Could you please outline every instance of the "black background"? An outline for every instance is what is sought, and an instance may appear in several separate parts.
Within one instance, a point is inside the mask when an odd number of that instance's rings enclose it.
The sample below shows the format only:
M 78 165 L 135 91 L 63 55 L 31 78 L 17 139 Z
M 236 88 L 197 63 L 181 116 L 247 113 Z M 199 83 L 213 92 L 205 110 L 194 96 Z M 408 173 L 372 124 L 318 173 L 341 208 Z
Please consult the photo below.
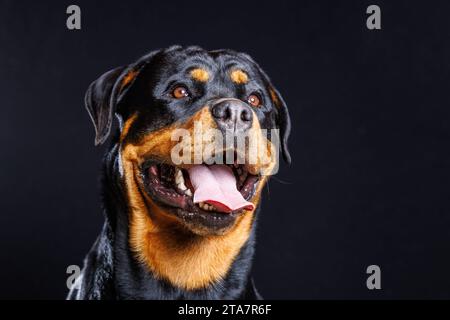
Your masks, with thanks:
M 294 125 L 290 142 L 293 165 L 283 166 L 264 194 L 263 210 L 258 227 L 258 243 L 254 270 L 257 286 L 265 298 L 311 299 L 324 298 L 450 298 L 450 151 L 450 72 L 450 5 L 444 1 L 277 1 L 268 3 L 240 1 L 117 1 L 2 1 L 0 5 L 0 103 L 1 107 L 0 150 L 0 298 L 64 298 L 66 294 L 66 266 L 80 263 L 99 232 L 103 219 L 100 208 L 98 174 L 104 147 L 94 148 L 94 132 L 83 104 L 84 93 L 90 82 L 109 69 L 128 63 L 151 50 L 175 44 L 199 45 L 207 49 L 230 48 L 249 53 L 265 69 L 288 103 Z M 82 9 L 82 31 L 69 31 L 66 27 L 66 7 L 77 3 Z M 382 30 L 371 31 L 366 28 L 366 7 L 377 3 L 382 9 Z M 382 271 L 382 290 L 369 291 L 366 287 L 366 266 L 378 264 Z

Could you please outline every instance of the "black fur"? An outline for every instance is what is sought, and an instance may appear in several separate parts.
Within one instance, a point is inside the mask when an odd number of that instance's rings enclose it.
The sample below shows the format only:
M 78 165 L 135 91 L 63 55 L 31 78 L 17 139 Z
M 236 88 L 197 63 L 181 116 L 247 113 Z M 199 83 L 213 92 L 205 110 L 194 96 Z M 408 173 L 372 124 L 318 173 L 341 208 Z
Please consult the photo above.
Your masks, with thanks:
M 191 291 L 180 289 L 163 280 L 156 279 L 147 267 L 137 262 L 128 246 L 128 237 L 129 227 L 127 197 L 119 170 L 119 133 L 125 120 L 133 114 L 138 113 L 136 123 L 126 137 L 131 141 L 138 140 L 142 134 L 164 127 L 176 121 L 189 118 L 204 105 L 205 101 L 214 97 L 231 97 L 243 99 L 251 92 L 258 92 L 265 104 L 262 108 L 255 110 L 262 128 L 281 128 L 281 150 L 286 161 L 290 162 L 287 140 L 290 129 L 289 114 L 285 103 L 266 75 L 249 56 L 228 50 L 206 51 L 197 47 L 184 48 L 175 46 L 167 49 L 155 51 L 143 57 L 133 64 L 110 71 L 91 84 L 86 94 L 85 103 L 95 127 L 96 134 L 95 143 L 100 145 L 111 135 L 114 114 L 119 119 L 119 127 L 111 142 L 111 146 L 104 158 L 102 174 L 102 200 L 104 205 L 105 223 L 101 233 L 85 259 L 82 274 L 69 293 L 68 299 L 260 299 L 259 295 L 254 287 L 250 274 L 255 240 L 255 221 L 249 238 L 224 279 L 203 289 Z M 194 64 L 207 66 L 213 69 L 224 68 L 232 64 L 244 67 L 250 74 L 251 81 L 244 87 L 227 84 L 221 79 L 215 79 L 209 83 L 200 85 L 184 79 L 180 71 Z M 176 101 L 166 98 L 165 91 L 182 82 L 193 92 L 193 97 L 187 102 Z M 130 72 L 137 76 L 123 88 L 121 84 Z M 269 92 L 270 87 L 276 93 L 280 106 L 275 106 Z

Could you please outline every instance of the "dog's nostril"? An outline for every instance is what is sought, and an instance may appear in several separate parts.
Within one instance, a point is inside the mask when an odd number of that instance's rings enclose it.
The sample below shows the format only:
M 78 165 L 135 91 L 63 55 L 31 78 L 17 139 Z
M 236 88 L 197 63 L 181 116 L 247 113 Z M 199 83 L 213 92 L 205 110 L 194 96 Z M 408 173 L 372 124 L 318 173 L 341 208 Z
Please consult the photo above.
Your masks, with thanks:
M 241 113 L 241 120 L 245 122 L 248 122 L 252 120 L 252 116 L 249 110 L 245 109 L 243 109 Z
M 233 111 L 229 103 L 226 103 L 222 104 L 215 105 L 212 111 L 213 116 L 218 119 L 225 121 L 230 120 L 233 116 Z
M 230 111 L 228 105 L 223 105 L 219 104 L 215 106 L 214 106 L 212 110 L 212 113 L 215 118 L 220 119 L 225 119 L 229 117 L 230 117 Z
M 232 111 L 229 105 L 227 105 L 224 109 L 224 113 L 223 118 L 224 120 L 228 120 L 232 118 Z

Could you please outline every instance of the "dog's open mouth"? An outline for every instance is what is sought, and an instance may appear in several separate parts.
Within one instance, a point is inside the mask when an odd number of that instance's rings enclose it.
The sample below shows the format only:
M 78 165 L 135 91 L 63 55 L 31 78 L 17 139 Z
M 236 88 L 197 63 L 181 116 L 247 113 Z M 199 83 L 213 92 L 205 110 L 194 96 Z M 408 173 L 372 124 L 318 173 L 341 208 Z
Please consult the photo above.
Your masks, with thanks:
M 251 210 L 255 207 L 249 200 L 253 197 L 259 180 L 259 176 L 250 174 L 244 165 L 236 164 L 232 165 L 218 164 L 209 165 L 205 164 L 193 165 L 186 168 L 155 162 L 148 162 L 142 168 L 145 187 L 147 191 L 154 200 L 167 206 L 181 209 L 183 216 L 199 214 L 207 215 L 216 219 L 227 219 L 227 216 L 235 216 L 244 210 Z

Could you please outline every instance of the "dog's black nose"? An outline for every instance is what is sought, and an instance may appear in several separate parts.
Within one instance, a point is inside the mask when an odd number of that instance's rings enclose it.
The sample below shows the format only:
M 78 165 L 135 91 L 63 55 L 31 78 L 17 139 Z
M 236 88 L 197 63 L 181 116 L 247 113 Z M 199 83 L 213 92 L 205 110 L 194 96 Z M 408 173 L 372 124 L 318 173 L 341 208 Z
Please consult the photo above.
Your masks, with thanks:
M 240 131 L 246 131 L 250 129 L 252 125 L 253 116 L 252 109 L 243 102 L 239 100 L 235 99 L 221 99 L 214 103 L 211 107 L 211 112 L 218 126 L 222 130 L 231 130 L 235 132 Z

